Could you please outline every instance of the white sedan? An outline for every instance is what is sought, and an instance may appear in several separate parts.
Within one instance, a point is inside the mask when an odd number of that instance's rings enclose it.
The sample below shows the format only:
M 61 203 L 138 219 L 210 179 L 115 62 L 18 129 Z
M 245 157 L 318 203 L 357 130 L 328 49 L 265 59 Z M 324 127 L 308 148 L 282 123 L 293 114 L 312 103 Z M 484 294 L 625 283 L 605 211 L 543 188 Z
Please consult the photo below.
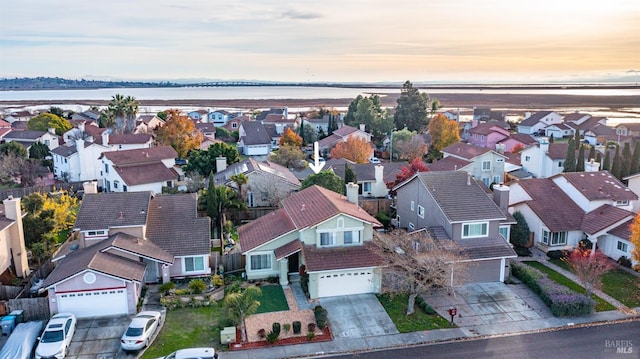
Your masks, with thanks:
M 149 345 L 151 336 L 156 330 L 160 321 L 161 313 L 156 311 L 144 311 L 137 314 L 133 319 L 125 332 L 121 338 L 121 347 L 126 352 L 137 351 Z
M 49 321 L 41 337 L 39 337 L 39 342 L 36 349 L 35 354 L 36 359 L 52 358 L 61 359 L 65 357 L 70 343 L 75 332 L 77 320 L 74 314 L 68 313 L 60 313 L 53 316 Z

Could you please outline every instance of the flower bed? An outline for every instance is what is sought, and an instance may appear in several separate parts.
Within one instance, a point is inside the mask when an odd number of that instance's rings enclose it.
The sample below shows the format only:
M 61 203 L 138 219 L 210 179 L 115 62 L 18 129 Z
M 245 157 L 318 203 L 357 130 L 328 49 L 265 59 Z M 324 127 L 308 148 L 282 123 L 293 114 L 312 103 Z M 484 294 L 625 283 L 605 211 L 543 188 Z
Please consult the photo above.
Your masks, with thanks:
M 265 340 L 241 343 L 241 332 L 238 328 L 236 331 L 236 342 L 230 344 L 229 350 L 241 350 L 261 348 L 275 346 L 301 344 L 315 342 L 323 342 L 332 340 L 332 334 L 328 326 L 322 330 L 322 334 L 315 334 L 312 339 L 309 339 L 306 334 L 299 336 L 278 339 L 275 343 L 270 343 Z
M 544 303 L 550 307 L 551 311 L 554 316 L 578 316 L 590 314 L 594 311 L 595 301 L 566 287 L 558 284 L 550 279 L 542 272 L 532 267 L 516 262 L 511 263 L 512 274 L 518 278 L 537 294 L 538 294 Z
M 160 300 L 161 304 L 169 310 L 177 308 L 209 306 L 212 302 L 216 302 L 224 298 L 224 287 L 219 287 L 209 292 L 198 294 L 189 294 L 179 295 L 173 294 L 165 296 L 162 296 Z

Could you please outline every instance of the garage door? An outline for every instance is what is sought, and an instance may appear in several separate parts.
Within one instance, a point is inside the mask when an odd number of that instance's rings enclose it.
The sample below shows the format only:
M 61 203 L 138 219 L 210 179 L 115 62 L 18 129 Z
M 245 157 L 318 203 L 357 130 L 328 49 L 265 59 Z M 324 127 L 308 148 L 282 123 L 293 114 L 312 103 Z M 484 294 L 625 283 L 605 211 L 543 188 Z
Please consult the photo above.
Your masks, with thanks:
M 92 317 L 99 316 L 122 315 L 128 314 L 127 295 L 125 288 L 121 289 L 113 289 L 84 292 L 65 293 L 56 295 L 59 312 L 69 312 L 74 314 L 78 317 Z
M 496 282 L 500 281 L 500 270 L 501 262 L 498 258 L 498 260 L 491 260 L 485 261 L 471 262 L 468 270 L 469 278 L 469 282 Z
M 362 269 L 364 270 L 323 273 L 319 275 L 318 286 L 318 297 L 326 297 L 344 295 L 368 293 L 373 293 L 375 290 L 374 274 L 372 269 Z

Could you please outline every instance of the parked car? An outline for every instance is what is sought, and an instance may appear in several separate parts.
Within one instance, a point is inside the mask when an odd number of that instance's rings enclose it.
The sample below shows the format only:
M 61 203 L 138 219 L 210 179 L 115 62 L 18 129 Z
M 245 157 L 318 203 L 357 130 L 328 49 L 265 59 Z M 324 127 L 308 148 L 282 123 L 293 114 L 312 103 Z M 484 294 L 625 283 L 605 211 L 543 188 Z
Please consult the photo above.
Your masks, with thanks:
M 37 359 L 52 358 L 60 359 L 65 357 L 72 338 L 75 332 L 77 320 L 74 314 L 68 313 L 60 313 L 53 316 L 48 322 L 42 335 L 38 338 L 39 342 L 36 348 L 35 357 Z
M 168 355 L 163 358 L 158 359 L 218 359 L 218 355 L 213 348 L 190 348 L 178 350 Z
M 17 325 L 0 351 L 0 359 L 29 359 L 33 357 L 34 347 L 37 341 L 37 339 L 42 330 L 44 322 L 40 321 L 29 321 L 31 322 L 21 323 Z
M 377 164 L 381 163 L 380 159 L 376 157 L 371 157 L 369 160 L 369 162 L 373 164 Z
M 127 353 L 140 350 L 148 346 L 152 335 L 156 330 L 160 321 L 161 313 L 156 311 L 144 311 L 137 314 L 133 319 L 124 333 L 121 338 L 121 348 Z

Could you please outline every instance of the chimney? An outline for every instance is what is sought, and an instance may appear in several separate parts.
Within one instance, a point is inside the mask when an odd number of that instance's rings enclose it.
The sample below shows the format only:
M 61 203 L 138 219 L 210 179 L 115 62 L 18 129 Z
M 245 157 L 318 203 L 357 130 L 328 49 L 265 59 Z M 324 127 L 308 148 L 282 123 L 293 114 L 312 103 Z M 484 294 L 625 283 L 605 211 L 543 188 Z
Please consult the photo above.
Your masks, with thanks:
M 10 253 L 18 277 L 25 278 L 29 275 L 29 270 L 27 258 L 27 253 L 25 245 L 21 206 L 20 204 L 21 200 L 18 198 L 9 197 L 3 201 L 5 212 L 5 217 L 15 222 L 15 231 L 8 232 L 15 234 L 10 236 Z
M 471 174 L 468 174 L 467 172 L 467 186 L 471 186 Z
M 596 162 L 595 161 L 592 157 L 589 161 L 590 162 L 585 163 L 585 172 L 598 172 L 599 170 L 600 163 Z
M 383 197 L 388 194 L 388 190 L 384 181 L 384 166 L 380 165 L 375 165 L 375 181 L 372 187 L 372 193 L 371 193 L 373 197 Z
M 502 210 L 506 212 L 508 208 L 509 202 L 509 196 L 510 188 L 502 183 L 493 186 L 493 200 Z
M 75 140 L 76 149 L 80 158 L 81 157 L 81 153 L 84 149 L 84 145 L 85 143 L 84 139 L 80 138 Z M 82 161 L 82 157 L 80 160 L 81 161 Z
M 84 193 L 87 194 L 91 193 L 92 194 L 98 193 L 97 190 L 97 181 L 87 181 L 89 182 L 84 182 L 83 185 Z
M 79 124 L 78 122 L 78 130 L 83 133 L 84 131 L 85 133 L 85 126 L 84 122 L 80 122 Z
M 540 145 L 540 149 L 545 153 L 548 153 L 549 151 L 549 142 L 548 138 L 544 137 L 541 137 L 539 141 Z
M 50 127 L 49 129 L 48 127 L 48 132 L 53 135 L 56 135 L 55 130 L 55 128 Z
M 365 132 L 366 132 L 365 129 L 365 127 L 366 129 L 365 124 L 359 124 L 359 127 L 360 131 Z
M 102 132 L 102 145 L 107 146 L 108 146 L 109 142 L 109 132 L 108 130 L 104 130 L 106 131 Z
M 528 119 L 531 115 L 531 112 L 525 112 L 525 116 L 524 119 Z
M 358 201 L 358 197 L 359 185 L 356 183 L 351 182 L 346 185 L 347 200 L 352 203 L 359 205 Z
M 226 170 L 227 166 L 227 161 L 226 157 L 217 157 L 216 160 L 216 173 Z

